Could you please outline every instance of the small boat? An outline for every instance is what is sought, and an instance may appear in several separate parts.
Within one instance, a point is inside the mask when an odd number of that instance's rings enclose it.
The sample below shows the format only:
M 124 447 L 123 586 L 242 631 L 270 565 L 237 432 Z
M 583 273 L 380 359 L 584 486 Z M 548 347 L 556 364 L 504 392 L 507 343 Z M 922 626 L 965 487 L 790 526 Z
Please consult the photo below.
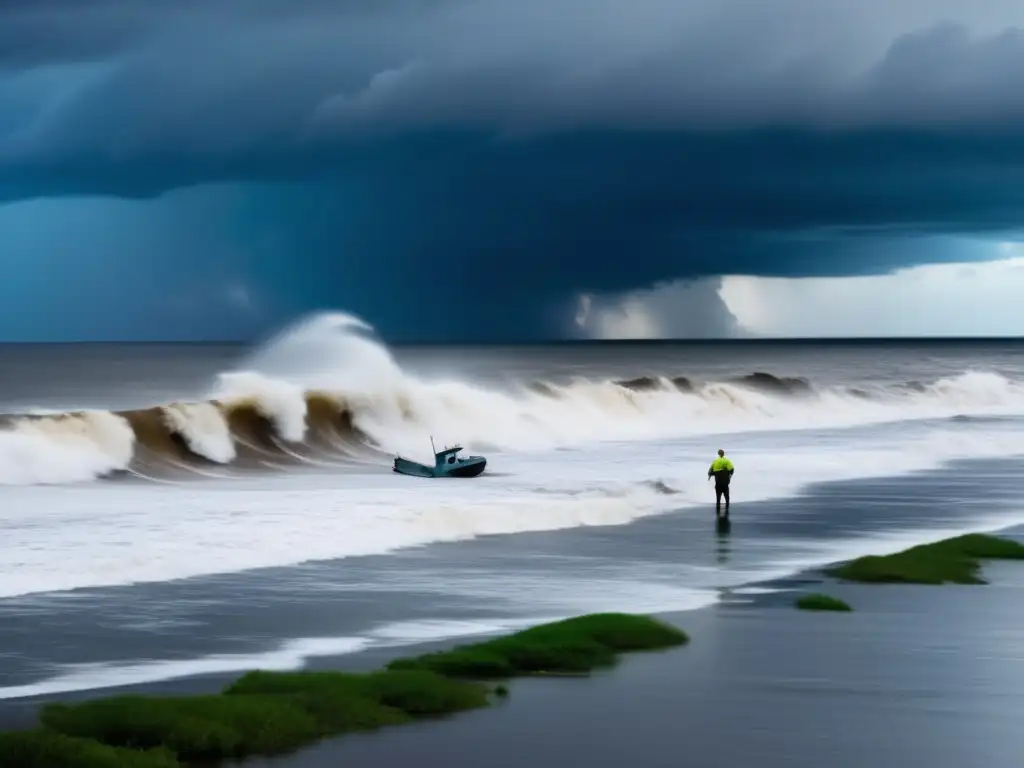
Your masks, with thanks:
M 398 456 L 394 459 L 393 471 L 399 473 L 407 475 L 426 478 L 445 477 L 474 477 L 479 475 L 484 471 L 487 461 L 484 456 L 472 456 L 458 457 L 458 453 L 463 450 L 462 446 L 445 447 L 442 451 L 436 451 L 431 438 L 431 445 L 435 455 L 435 463 L 433 467 Z

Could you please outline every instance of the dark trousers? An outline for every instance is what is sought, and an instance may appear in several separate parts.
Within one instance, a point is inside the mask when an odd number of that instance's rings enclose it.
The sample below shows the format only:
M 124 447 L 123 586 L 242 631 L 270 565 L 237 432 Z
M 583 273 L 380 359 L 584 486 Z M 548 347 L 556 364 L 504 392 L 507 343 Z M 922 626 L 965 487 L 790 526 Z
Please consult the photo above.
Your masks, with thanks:
M 729 487 L 728 485 L 716 485 L 715 491 L 716 495 L 716 513 L 721 513 L 721 501 L 724 496 L 726 507 L 726 514 L 728 514 L 730 502 Z

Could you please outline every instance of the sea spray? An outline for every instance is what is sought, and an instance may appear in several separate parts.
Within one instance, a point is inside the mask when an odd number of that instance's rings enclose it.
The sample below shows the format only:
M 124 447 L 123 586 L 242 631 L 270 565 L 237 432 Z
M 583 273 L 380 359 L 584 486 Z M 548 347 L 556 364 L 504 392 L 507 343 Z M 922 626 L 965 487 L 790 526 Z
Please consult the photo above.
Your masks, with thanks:
M 236 450 L 228 424 L 219 410 L 211 403 L 176 403 L 163 408 L 167 426 L 173 433 L 181 435 L 191 450 L 196 454 L 217 463 L 228 464 L 236 457 Z
M 50 484 L 71 483 L 94 479 L 128 467 L 133 455 L 134 433 L 125 418 L 104 411 L 97 411 L 15 419 L 10 429 L 0 432 L 0 485 Z

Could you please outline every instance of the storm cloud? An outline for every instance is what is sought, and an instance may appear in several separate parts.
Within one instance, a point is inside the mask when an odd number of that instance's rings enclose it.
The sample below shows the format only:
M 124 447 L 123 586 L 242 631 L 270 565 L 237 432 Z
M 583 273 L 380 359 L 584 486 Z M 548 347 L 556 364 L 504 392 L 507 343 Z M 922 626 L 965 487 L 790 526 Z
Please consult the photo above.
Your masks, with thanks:
M 18 129 L 6 137 L 7 158 L 29 161 L 99 151 L 118 157 L 175 153 L 236 154 L 267 145 L 298 152 L 363 135 L 444 128 L 472 130 L 503 137 L 579 129 L 710 129 L 765 127 L 874 128 L 1000 125 L 1020 119 L 1024 100 L 1019 87 L 1024 56 L 1024 10 L 1016 3 L 897 2 L 704 0 L 679 4 L 668 0 L 527 1 L 357 2 L 150 2 L 143 5 L 112 0 L 83 4 L 45 0 L 30 4 L 6 3 L 0 11 L 0 51 L 15 90 L 19 77 L 38 77 L 37 68 L 60 67 Z
M 0 1 L 0 200 L 107 195 L 180 210 L 157 221 L 201 217 L 202 187 L 228 186 L 236 202 L 218 235 L 193 245 L 196 263 L 214 263 L 234 281 L 267 282 L 287 264 L 299 274 L 287 306 L 343 304 L 398 332 L 429 337 L 534 337 L 573 327 L 579 296 L 626 295 L 672 281 L 743 275 L 850 275 L 882 272 L 918 263 L 965 260 L 984 238 L 1005 238 L 1020 226 L 1024 192 L 1024 4 L 1005 2 L 802 0 L 616 0 L 509 0 L 220 2 L 96 0 L 86 6 L 66 0 Z M 732 325 L 711 292 L 706 322 L 725 333 Z M 473 329 L 430 308 L 457 305 L 480 319 Z M 258 255 L 224 267 L 225 251 Z

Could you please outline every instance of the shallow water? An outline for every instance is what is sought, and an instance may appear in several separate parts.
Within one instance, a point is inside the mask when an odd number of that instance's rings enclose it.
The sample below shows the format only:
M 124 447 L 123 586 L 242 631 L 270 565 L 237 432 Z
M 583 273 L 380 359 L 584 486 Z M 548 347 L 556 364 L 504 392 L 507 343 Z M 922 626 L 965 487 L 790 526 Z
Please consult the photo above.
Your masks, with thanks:
M 251 768 L 312 768 L 324 765 L 398 767 L 424 759 L 450 766 L 562 766 L 572 762 L 607 768 L 630 764 L 653 768 L 687 765 L 715 768 L 749 765 L 789 768 L 929 765 L 942 768 L 982 765 L 1000 768 L 1019 765 L 1019 723 L 1024 704 L 1024 615 L 1017 608 L 1024 593 L 1024 567 L 1017 562 L 987 566 L 985 587 L 877 585 L 831 585 L 829 589 L 855 606 L 850 614 L 815 614 L 794 610 L 789 592 L 757 596 L 750 605 L 721 604 L 715 608 L 668 617 L 690 633 L 690 645 L 663 653 L 625 655 L 618 668 L 583 679 L 523 679 L 512 682 L 510 698 L 491 708 L 446 719 L 327 741 L 288 757 L 253 760 Z

